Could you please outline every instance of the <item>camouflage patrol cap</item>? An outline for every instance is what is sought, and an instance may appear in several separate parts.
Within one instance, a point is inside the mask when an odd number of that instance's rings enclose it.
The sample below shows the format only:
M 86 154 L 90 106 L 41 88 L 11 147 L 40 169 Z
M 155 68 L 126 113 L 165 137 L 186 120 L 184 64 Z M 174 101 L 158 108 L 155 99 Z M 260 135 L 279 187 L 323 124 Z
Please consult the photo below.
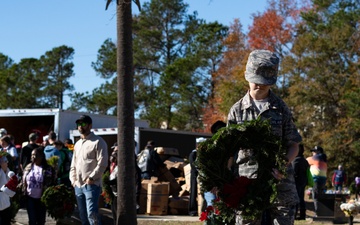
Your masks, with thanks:
M 276 83 L 278 70 L 279 60 L 275 53 L 267 50 L 253 50 L 249 55 L 246 67 L 245 78 L 248 82 L 253 83 L 267 85 L 272 85 Z

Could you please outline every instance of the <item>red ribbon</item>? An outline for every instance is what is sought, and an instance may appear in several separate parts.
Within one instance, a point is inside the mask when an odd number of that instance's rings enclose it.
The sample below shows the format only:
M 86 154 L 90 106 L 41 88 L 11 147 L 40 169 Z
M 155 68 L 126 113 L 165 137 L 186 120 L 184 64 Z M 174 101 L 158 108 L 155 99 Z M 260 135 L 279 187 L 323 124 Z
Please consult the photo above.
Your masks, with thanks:
M 247 192 L 247 188 L 251 183 L 252 181 L 246 177 L 241 176 L 241 177 L 236 178 L 232 183 L 224 184 L 223 189 L 224 197 L 225 195 L 224 201 L 228 206 L 236 209 L 241 199 L 245 196 Z

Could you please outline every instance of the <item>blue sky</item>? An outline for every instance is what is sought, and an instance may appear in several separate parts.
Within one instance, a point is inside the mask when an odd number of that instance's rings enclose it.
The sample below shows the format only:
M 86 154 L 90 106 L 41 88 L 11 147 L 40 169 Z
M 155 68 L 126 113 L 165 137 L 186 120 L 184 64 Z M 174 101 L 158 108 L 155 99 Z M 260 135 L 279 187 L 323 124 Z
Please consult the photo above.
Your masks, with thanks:
M 17 63 L 24 58 L 38 58 L 46 52 L 58 46 L 65 45 L 74 48 L 75 52 L 73 60 L 75 76 L 69 80 L 75 86 L 75 91 L 80 92 L 91 91 L 95 88 L 100 86 L 104 81 L 97 76 L 91 66 L 91 63 L 96 61 L 97 52 L 104 41 L 109 38 L 116 41 L 116 24 L 115 5 L 111 4 L 108 10 L 105 12 L 105 0 L 30 0 L 23 1 L 11 0 L 0 0 L 0 52 L 10 57 Z M 235 18 L 239 18 L 245 32 L 252 21 L 250 16 L 254 13 L 264 11 L 266 6 L 266 0 L 184 0 L 189 6 L 189 12 L 198 11 L 198 18 L 204 19 L 208 22 L 217 21 L 228 26 Z M 64 108 L 70 106 L 69 98 L 65 98 Z M 133 3 L 133 14 L 138 12 L 136 7 Z

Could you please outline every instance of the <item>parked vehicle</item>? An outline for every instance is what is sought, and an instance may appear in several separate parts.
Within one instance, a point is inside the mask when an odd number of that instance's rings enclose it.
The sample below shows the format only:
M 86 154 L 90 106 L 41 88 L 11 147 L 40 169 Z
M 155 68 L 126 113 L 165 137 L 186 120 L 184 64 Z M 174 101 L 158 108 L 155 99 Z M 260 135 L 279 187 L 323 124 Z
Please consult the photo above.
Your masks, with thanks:
M 134 139 L 137 143 L 135 153 L 139 153 L 143 149 L 146 147 L 147 141 L 152 140 L 155 142 L 156 146 L 163 147 L 175 148 L 179 150 L 179 155 L 184 158 L 187 158 L 190 152 L 194 149 L 196 145 L 195 140 L 199 137 L 203 137 L 207 138 L 211 137 L 211 133 L 202 133 L 183 131 L 174 130 L 160 129 L 145 127 L 136 126 L 134 132 Z M 93 128 L 92 131 L 97 135 L 101 136 L 107 143 L 109 147 L 113 145 L 117 141 L 117 137 L 118 131 L 117 127 L 109 127 L 105 128 Z M 79 131 L 74 129 L 70 131 L 70 140 L 71 138 L 75 143 L 80 137 Z
M 47 108 L 45 109 L 12 109 L 0 110 L 0 128 L 5 128 L 8 134 L 12 134 L 15 138 L 15 143 L 20 145 L 24 142 L 28 141 L 28 137 L 31 132 L 38 131 L 40 137 L 39 142 L 41 142 L 43 136 L 47 135 L 50 131 L 54 131 L 57 135 L 59 140 L 63 140 L 70 137 L 68 132 L 71 130 L 76 129 L 75 121 L 83 114 L 89 115 L 93 121 L 93 128 L 106 127 L 117 127 L 117 116 L 112 116 L 71 111 L 54 108 Z M 141 120 L 136 120 L 135 124 L 139 126 L 143 126 L 147 127 L 148 125 L 147 121 Z

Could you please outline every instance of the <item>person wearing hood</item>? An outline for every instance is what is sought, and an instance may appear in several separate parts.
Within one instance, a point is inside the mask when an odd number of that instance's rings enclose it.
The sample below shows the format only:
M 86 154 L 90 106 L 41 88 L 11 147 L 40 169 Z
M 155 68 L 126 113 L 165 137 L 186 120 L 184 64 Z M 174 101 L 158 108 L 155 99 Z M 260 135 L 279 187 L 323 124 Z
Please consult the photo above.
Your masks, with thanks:
M 60 160 L 60 153 L 56 147 L 55 143 L 57 139 L 57 136 L 55 132 L 51 131 L 50 131 L 48 135 L 48 137 L 49 145 L 45 146 L 44 151 L 46 157 L 46 161 L 47 160 L 53 156 L 58 156 Z M 60 166 L 60 161 L 59 164 Z

